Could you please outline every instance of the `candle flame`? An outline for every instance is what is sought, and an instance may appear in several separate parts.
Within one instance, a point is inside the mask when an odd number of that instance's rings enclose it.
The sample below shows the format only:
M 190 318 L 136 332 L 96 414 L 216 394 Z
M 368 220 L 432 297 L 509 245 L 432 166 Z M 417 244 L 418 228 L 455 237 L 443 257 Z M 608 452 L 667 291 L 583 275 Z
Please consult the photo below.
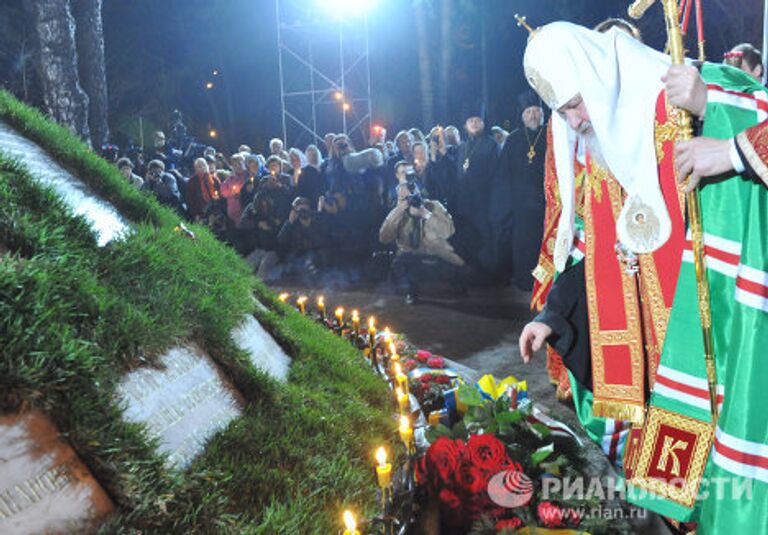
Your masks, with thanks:
M 344 523 L 346 528 L 349 532 L 354 534 L 357 526 L 355 518 L 352 512 L 346 509 L 343 514 Z
M 337 307 L 335 311 L 335 316 L 339 318 L 343 317 L 344 313 L 344 308 L 342 307 Z
M 317 304 L 319 307 L 323 307 L 324 305 L 324 298 L 323 296 L 319 296 L 317 299 Z
M 382 446 L 382 447 L 378 448 L 376 452 L 375 457 L 379 465 L 382 467 L 386 464 L 387 456 L 385 448 Z
M 356 309 L 355 308 L 352 312 L 352 317 L 353 321 L 359 321 L 359 311 Z
M 301 296 L 296 300 L 297 304 L 302 304 L 306 303 L 307 299 L 308 299 L 307 296 Z
M 375 317 L 371 316 L 368 321 L 369 329 L 375 329 Z
M 410 424 L 409 420 L 407 416 L 403 415 L 400 419 L 400 426 L 399 428 L 401 432 L 407 432 L 410 428 Z
M 289 293 L 280 293 L 278 297 L 281 302 L 286 302 L 286 301 L 290 295 Z

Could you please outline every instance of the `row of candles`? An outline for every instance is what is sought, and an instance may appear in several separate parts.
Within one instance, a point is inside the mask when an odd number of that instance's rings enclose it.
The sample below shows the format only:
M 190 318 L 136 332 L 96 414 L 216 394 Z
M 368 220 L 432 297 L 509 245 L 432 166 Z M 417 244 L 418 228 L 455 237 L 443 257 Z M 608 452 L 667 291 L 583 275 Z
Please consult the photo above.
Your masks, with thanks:
M 407 454 L 412 457 L 416 452 L 413 428 L 410 421 L 410 397 L 408 379 L 401 366 L 400 359 L 389 328 L 385 327 L 383 335 L 383 346 L 390 366 L 387 372 L 391 379 L 391 384 L 399 411 L 399 435 Z M 382 446 L 375 452 L 377 481 L 382 493 L 382 502 L 385 512 L 392 493 L 392 464 L 388 462 L 386 449 Z M 378 359 L 376 353 L 376 338 L 378 333 L 374 316 L 368 318 L 368 347 L 372 364 L 378 371 Z M 345 527 L 344 535 L 360 535 L 354 514 L 348 510 L 342 514 Z M 345 308 L 337 307 L 334 311 L 335 324 L 340 334 L 345 320 Z M 360 335 L 360 316 L 358 310 L 351 310 L 352 331 L 355 337 Z M 316 299 L 316 308 L 322 322 L 326 321 L 326 307 L 323 295 Z M 296 299 L 296 305 L 302 316 L 307 313 L 308 296 L 302 295 Z M 287 303 L 291 295 L 287 293 L 281 293 L 278 297 L 281 302 Z M 433 419 L 430 414 L 430 425 Z

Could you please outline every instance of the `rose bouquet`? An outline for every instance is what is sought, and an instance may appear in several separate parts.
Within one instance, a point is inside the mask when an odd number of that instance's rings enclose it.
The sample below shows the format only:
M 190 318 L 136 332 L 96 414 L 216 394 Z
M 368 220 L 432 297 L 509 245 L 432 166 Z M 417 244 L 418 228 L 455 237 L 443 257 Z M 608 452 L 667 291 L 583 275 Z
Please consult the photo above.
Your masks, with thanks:
M 523 528 L 550 529 L 569 529 L 594 533 L 608 532 L 608 522 L 602 518 L 586 518 L 584 514 L 602 505 L 598 498 L 580 499 L 545 490 L 543 483 L 549 477 L 583 478 L 585 463 L 577 440 L 561 429 L 542 422 L 530 403 L 514 409 L 508 395 L 504 394 L 495 399 L 484 399 L 476 386 L 460 387 L 458 397 L 467 408 L 463 418 L 451 427 L 441 424 L 429 427 L 425 435 L 431 445 L 415 464 L 415 476 L 424 500 L 436 503 L 439 510 L 442 533 L 510 533 Z

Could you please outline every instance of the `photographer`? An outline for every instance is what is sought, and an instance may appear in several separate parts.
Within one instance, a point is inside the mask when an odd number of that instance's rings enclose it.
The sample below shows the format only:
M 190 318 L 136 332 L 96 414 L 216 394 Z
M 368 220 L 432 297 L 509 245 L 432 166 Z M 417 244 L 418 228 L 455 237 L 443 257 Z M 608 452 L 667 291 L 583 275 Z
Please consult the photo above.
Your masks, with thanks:
M 148 165 L 148 171 L 143 185 L 141 190 L 152 192 L 160 203 L 176 210 L 182 216 L 186 213 L 186 208 L 183 203 L 181 197 L 175 177 L 169 173 L 165 172 L 165 166 L 163 162 L 159 160 L 151 160 Z
M 394 187 L 387 192 L 387 205 L 390 209 L 395 206 L 398 200 L 398 191 L 401 185 L 410 185 L 411 191 L 415 187 L 422 191 L 425 189 L 420 181 L 414 165 L 404 161 L 398 161 L 394 168 L 394 172 L 397 183 Z
M 276 278 L 287 275 L 298 275 L 304 283 L 312 285 L 317 282 L 320 269 L 327 265 L 329 239 L 324 214 L 314 211 L 309 199 L 302 197 L 297 197 L 292 203 L 290 214 L 277 236 L 279 246 L 280 260 L 278 264 L 270 267 L 270 272 L 265 268 L 264 276 Z
M 395 243 L 398 249 L 392 265 L 392 271 L 396 285 L 406 287 L 406 304 L 413 304 L 417 301 L 418 283 L 423 280 L 445 280 L 463 292 L 463 272 L 464 260 L 455 253 L 448 240 L 454 233 L 453 220 L 445 208 L 438 201 L 424 200 L 416 186 L 404 182 L 397 187 L 397 205 L 387 216 L 379 232 L 380 241 L 386 244 Z

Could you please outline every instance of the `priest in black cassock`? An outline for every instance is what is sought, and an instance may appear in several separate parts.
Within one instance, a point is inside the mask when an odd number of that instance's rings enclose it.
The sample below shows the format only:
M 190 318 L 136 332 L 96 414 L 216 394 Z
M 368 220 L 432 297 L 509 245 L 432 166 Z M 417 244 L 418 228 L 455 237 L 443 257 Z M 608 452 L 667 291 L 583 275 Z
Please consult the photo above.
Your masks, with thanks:
M 527 291 L 532 288 L 532 270 L 536 267 L 543 230 L 545 204 L 544 187 L 544 165 L 547 139 L 545 118 L 541 103 L 537 95 L 531 91 L 518 96 L 519 127 L 510 133 L 504 145 L 493 181 L 491 203 L 489 212 L 495 245 L 496 271 L 512 281 L 518 289 Z
M 491 224 L 489 216 L 489 206 L 493 195 L 492 184 L 498 161 L 499 147 L 493 137 L 486 131 L 482 108 L 478 106 L 464 124 L 468 137 L 459 147 L 457 154 L 457 176 L 456 197 L 452 215 L 454 219 L 456 232 L 453 243 L 457 253 L 469 263 L 475 273 L 487 273 L 491 265 L 489 250 L 491 243 Z

